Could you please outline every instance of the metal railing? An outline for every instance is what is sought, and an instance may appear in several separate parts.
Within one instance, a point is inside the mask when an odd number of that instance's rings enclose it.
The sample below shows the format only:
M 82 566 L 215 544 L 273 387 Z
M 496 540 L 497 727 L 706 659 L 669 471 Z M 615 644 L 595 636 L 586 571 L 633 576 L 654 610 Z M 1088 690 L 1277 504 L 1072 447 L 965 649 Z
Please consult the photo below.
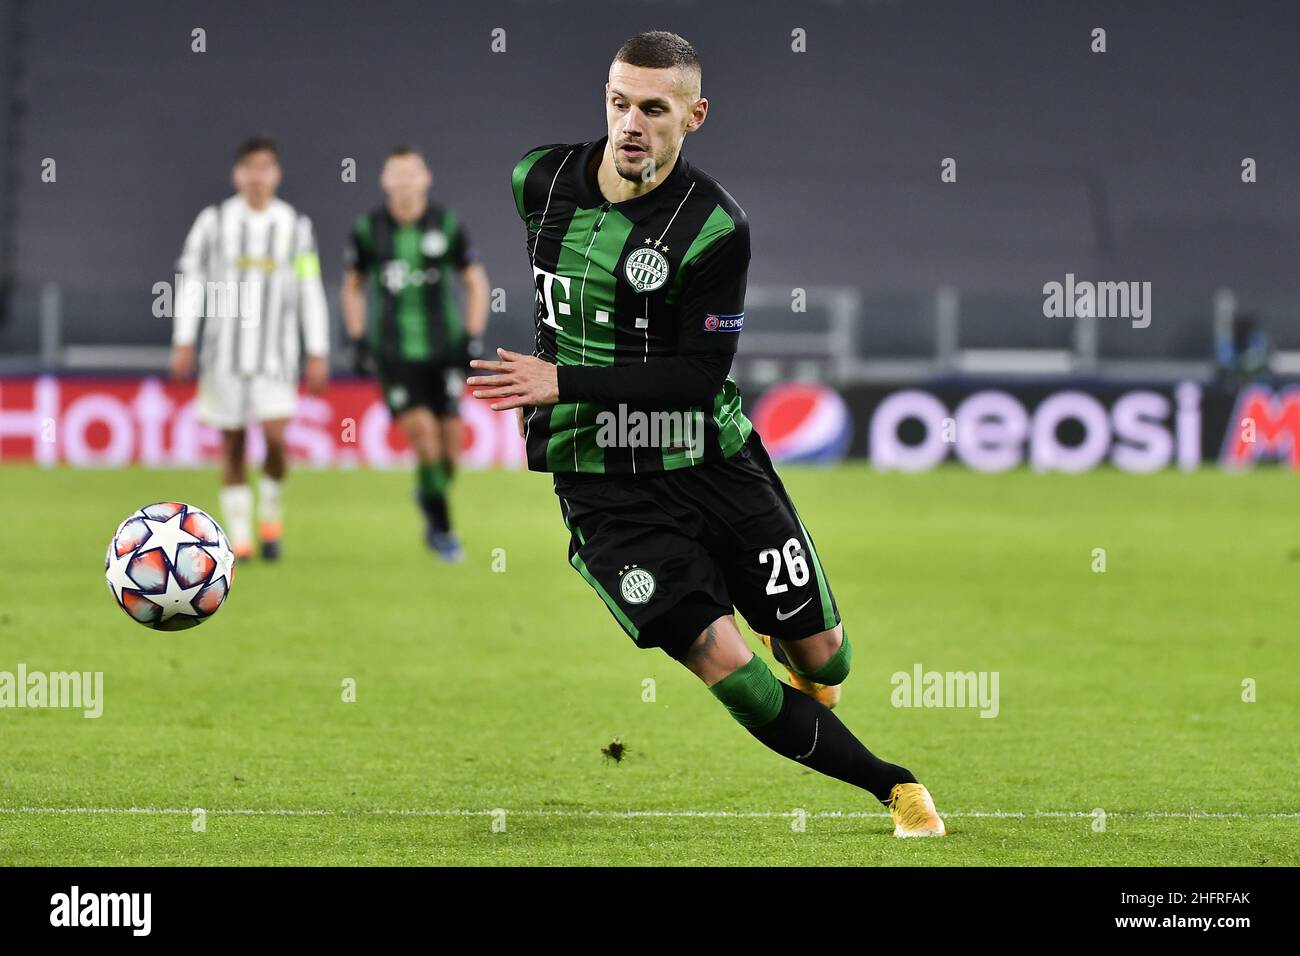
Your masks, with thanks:
M 819 380 L 837 383 L 919 379 L 941 375 L 1062 376 L 1174 378 L 1209 375 L 1213 368 L 1212 342 L 1227 332 L 1239 301 L 1233 289 L 1220 288 L 1208 302 L 1191 303 L 1185 317 L 1177 319 L 1208 344 L 1203 357 L 1106 353 L 1101 324 L 1117 320 L 1080 316 L 1071 319 L 1035 318 L 1031 311 L 1042 301 L 1016 300 L 1021 333 L 1029 322 L 1056 323 L 1049 332 L 1054 344 L 1029 346 L 1017 341 L 1016 329 L 1003 330 L 1001 300 L 993 299 L 979 311 L 953 286 L 889 297 L 848 286 L 827 285 L 796 288 L 760 285 L 749 287 L 746 300 L 747 322 L 735 366 L 737 377 L 760 385 L 787 379 Z M 63 288 L 47 281 L 35 297 L 35 351 L 0 353 L 0 370 L 160 371 L 166 367 L 169 350 L 164 337 L 157 345 L 78 342 L 68 332 Z M 1296 315 L 1297 336 L 1272 356 L 1274 372 L 1286 375 L 1300 374 L 1300 317 Z M 515 316 L 505 325 L 524 327 L 527 317 Z M 987 344 L 1005 332 L 1006 343 Z

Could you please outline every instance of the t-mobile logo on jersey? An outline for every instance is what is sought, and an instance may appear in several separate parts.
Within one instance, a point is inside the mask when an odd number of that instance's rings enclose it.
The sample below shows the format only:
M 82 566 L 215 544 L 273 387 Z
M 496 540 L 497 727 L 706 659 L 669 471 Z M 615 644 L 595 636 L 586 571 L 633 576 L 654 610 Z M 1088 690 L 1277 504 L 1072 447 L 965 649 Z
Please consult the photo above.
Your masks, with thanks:
M 704 437 L 704 417 L 701 411 L 659 411 L 649 412 L 632 409 L 620 402 L 616 410 L 603 410 L 596 415 L 595 423 L 598 427 L 595 444 L 602 448 L 659 448 L 667 452 L 684 452 L 688 459 L 702 458 Z
M 413 268 L 404 260 L 396 259 L 384 263 L 381 272 L 383 285 L 393 294 L 400 294 L 405 288 L 435 284 L 440 281 L 440 275 L 437 269 L 433 268 L 422 270 Z
M 546 310 L 542 323 L 560 331 L 556 313 L 567 316 L 571 314 L 571 304 L 566 301 L 555 301 L 552 282 L 558 282 L 566 298 L 569 296 L 571 278 L 554 274 L 535 266 L 533 270 L 538 300 Z

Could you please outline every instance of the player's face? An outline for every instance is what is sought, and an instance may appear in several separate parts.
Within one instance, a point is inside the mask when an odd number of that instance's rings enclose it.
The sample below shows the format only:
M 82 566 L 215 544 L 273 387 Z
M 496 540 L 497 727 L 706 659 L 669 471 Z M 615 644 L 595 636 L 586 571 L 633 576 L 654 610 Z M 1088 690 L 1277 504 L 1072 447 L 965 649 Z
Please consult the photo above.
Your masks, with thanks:
M 281 179 L 281 170 L 276 156 L 269 151 L 261 150 L 249 154 L 236 163 L 232 177 L 235 188 L 248 203 L 256 208 L 263 206 L 273 197 Z
M 381 173 L 381 187 L 390 200 L 401 205 L 411 204 L 422 200 L 427 194 L 432 182 L 431 172 L 423 159 L 415 154 L 388 158 Z
M 607 132 L 615 169 L 626 180 L 651 180 L 656 169 L 664 168 L 675 160 L 685 135 L 700 127 L 707 111 L 707 101 L 699 97 L 696 78 L 687 71 L 676 69 L 655 69 L 635 66 L 616 61 L 612 64 L 606 89 Z

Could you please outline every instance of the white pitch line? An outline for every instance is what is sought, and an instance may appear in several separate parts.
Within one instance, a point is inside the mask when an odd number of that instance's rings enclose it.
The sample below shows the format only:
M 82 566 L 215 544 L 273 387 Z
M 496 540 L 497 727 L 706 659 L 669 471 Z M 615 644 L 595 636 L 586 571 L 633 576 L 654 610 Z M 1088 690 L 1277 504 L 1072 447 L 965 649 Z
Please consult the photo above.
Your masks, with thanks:
M 203 809 L 207 814 L 241 816 L 412 816 L 419 817 L 490 816 L 499 812 L 518 817 L 600 818 L 621 819 L 650 818 L 786 819 L 796 816 L 794 811 L 661 810 L 631 810 L 621 811 L 546 809 L 390 808 L 329 809 L 293 808 L 170 808 L 148 807 L 24 807 L 0 807 L 0 815 L 191 815 L 194 809 Z M 1106 817 L 1185 819 L 1300 819 L 1300 812 L 1255 813 L 1194 811 L 1188 812 L 1162 811 L 1132 812 L 1106 812 Z M 941 815 L 946 818 L 1026 819 L 1031 818 L 1091 818 L 1093 813 L 1081 811 L 944 811 Z M 887 811 L 815 811 L 804 814 L 809 818 L 822 819 L 889 818 Z

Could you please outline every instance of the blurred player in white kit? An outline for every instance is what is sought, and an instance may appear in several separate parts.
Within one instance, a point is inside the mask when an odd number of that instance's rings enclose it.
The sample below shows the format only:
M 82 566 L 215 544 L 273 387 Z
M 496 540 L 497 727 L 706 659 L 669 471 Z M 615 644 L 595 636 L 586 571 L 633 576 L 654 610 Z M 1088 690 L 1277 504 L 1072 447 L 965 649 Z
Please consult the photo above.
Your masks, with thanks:
M 327 382 L 329 341 L 328 311 L 311 221 L 275 195 L 282 176 L 275 142 L 266 138 L 252 138 L 238 148 L 231 178 L 238 194 L 201 211 L 187 237 L 178 266 L 183 286 L 176 291 L 171 372 L 179 382 L 193 376 L 200 321 L 205 318 L 198 376 L 197 413 L 201 421 L 222 431 L 220 510 L 237 559 L 253 556 L 254 501 L 246 470 L 246 426 L 251 419 L 260 422 L 267 451 L 258 488 L 257 525 L 263 559 L 279 559 L 283 524 L 282 489 L 287 464 L 285 432 L 297 406 L 300 353 L 306 351 L 305 384 L 312 393 L 321 394 Z

